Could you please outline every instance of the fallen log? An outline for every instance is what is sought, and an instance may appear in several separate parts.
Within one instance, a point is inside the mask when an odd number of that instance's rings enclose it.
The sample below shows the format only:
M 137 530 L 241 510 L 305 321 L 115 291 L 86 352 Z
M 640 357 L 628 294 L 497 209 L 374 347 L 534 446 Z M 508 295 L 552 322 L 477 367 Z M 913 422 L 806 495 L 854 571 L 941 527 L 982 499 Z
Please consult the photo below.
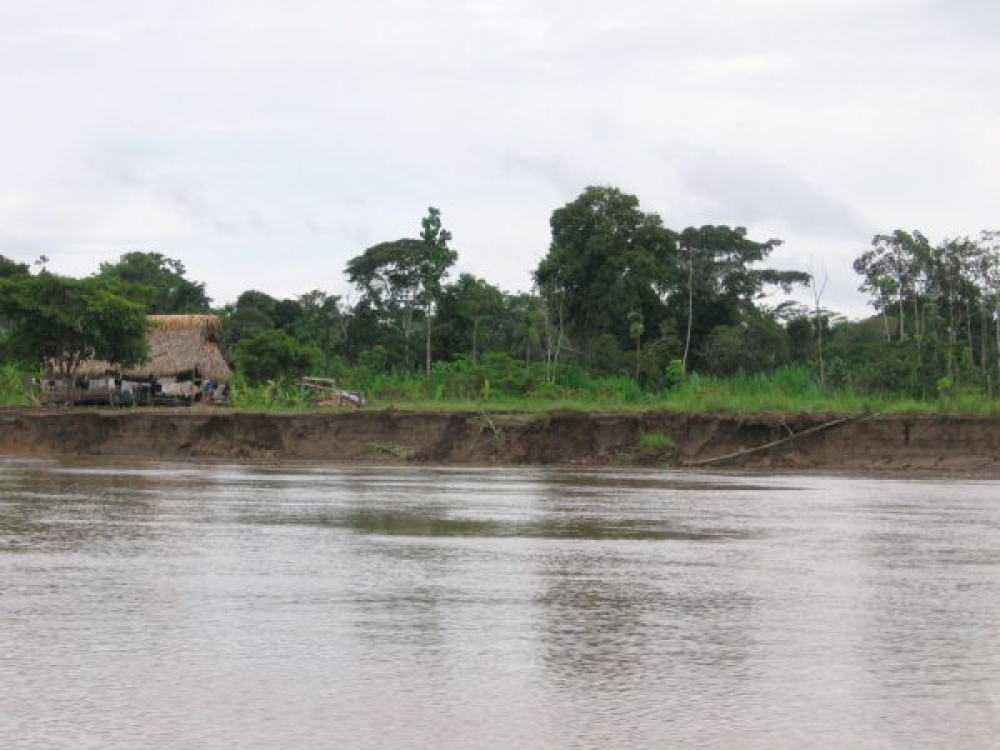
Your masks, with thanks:
M 681 461 L 681 467 L 698 467 L 721 463 L 725 461 L 739 458 L 778 447 L 803 437 L 823 431 L 848 423 L 868 420 L 880 416 L 876 414 L 871 415 L 839 418 L 794 434 L 784 421 L 780 424 L 791 433 L 787 436 L 765 444 L 719 456 L 691 461 Z

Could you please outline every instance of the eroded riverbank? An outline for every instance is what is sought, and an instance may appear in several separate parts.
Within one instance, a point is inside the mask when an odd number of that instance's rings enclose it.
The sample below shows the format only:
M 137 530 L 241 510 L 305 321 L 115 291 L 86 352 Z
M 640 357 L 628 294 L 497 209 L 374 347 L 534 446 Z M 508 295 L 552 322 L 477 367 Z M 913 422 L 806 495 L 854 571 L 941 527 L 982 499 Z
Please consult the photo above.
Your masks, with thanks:
M 407 412 L 392 410 L 328 413 L 254 413 L 213 410 L 24 410 L 0 412 L 0 454 L 36 457 L 109 456 L 161 459 L 212 459 L 254 461 L 322 461 L 401 460 L 450 464 L 617 465 L 655 465 L 762 470 L 888 473 L 1000 477 L 1000 417 L 938 416 L 845 417 L 826 414 L 735 416 L 654 412 L 628 414 L 567 412 L 540 414 Z

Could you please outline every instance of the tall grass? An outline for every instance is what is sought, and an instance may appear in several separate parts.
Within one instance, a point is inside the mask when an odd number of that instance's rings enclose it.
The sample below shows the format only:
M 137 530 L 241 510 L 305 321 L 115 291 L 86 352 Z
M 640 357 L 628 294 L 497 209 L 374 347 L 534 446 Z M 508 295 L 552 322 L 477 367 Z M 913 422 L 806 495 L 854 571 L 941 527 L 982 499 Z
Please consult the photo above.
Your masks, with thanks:
M 36 395 L 30 385 L 32 374 L 24 371 L 10 364 L 1 364 L 0 369 L 0 406 L 11 407 L 26 406 L 36 402 Z
M 475 365 L 467 362 L 446 363 L 436 366 L 430 377 L 413 373 L 376 374 L 357 369 L 341 373 L 339 385 L 365 391 L 370 408 L 437 411 L 509 411 L 513 412 L 588 411 L 636 412 L 658 410 L 692 413 L 720 413 L 739 414 L 821 412 L 841 414 L 1000 414 L 1000 400 L 991 399 L 981 393 L 965 392 L 924 401 L 865 393 L 846 387 L 821 389 L 816 376 L 806 367 L 788 367 L 763 375 L 737 375 L 726 379 L 692 374 L 673 387 L 657 392 L 644 391 L 633 379 L 625 377 L 593 378 L 572 365 L 548 373 L 542 365 L 526 365 L 500 356 Z M 249 411 L 295 411 L 316 409 L 315 397 L 290 380 L 249 385 L 239 372 L 232 386 L 231 407 Z M 36 402 L 27 386 L 32 375 L 8 364 L 0 365 L 0 406 L 26 406 Z
M 474 397 L 449 397 L 447 390 L 434 380 L 421 376 L 393 377 L 375 381 L 369 394 L 372 407 L 431 410 L 489 409 L 531 412 L 561 410 L 616 411 L 663 410 L 696 413 L 758 414 L 768 412 L 825 412 L 849 415 L 862 414 L 1000 414 L 1000 402 L 979 394 L 962 394 L 951 398 L 920 401 L 897 396 L 868 394 L 849 388 L 822 388 L 814 374 L 806 367 L 786 367 L 768 374 L 735 376 L 728 378 L 692 375 L 673 388 L 656 393 L 643 392 L 633 380 L 626 378 L 582 379 L 570 386 L 564 382 L 542 383 L 532 390 L 522 393 L 512 393 L 493 388 Z

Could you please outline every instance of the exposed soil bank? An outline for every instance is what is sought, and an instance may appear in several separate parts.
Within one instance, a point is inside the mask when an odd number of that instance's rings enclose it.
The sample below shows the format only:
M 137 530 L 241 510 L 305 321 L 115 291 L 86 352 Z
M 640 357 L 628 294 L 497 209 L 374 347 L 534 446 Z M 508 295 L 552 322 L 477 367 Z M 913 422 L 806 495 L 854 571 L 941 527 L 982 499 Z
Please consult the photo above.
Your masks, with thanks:
M 412 413 L 388 410 L 330 413 L 258 414 L 205 409 L 179 410 L 24 410 L 0 411 L 0 454 L 37 457 L 113 456 L 153 459 L 231 459 L 257 461 L 344 461 L 397 459 L 441 463 L 492 464 L 666 465 L 769 470 L 877 472 L 1000 477 L 1000 417 L 940 417 L 910 416 L 840 419 L 835 415 L 689 415 L 670 413 L 617 414 L 572 412 L 543 414 Z M 642 434 L 660 437 L 642 441 Z

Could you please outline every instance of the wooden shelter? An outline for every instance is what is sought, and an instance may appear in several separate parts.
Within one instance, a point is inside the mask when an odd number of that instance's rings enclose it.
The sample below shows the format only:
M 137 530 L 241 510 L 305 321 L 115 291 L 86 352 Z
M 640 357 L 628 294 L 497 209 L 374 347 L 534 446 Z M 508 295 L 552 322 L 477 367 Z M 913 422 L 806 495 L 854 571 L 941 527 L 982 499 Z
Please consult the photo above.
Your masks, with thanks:
M 149 335 L 150 358 L 138 366 L 124 369 L 107 362 L 96 360 L 85 361 L 77 368 L 77 378 L 99 378 L 115 372 L 125 379 L 139 381 L 196 381 L 211 380 L 220 384 L 230 383 L 233 373 L 219 349 L 220 320 L 217 316 L 205 314 L 184 315 L 149 315 L 150 329 Z
M 217 383 L 229 383 L 234 373 L 223 356 L 219 346 L 221 323 L 218 317 L 213 315 L 150 315 L 150 360 L 124 374 L 129 378 L 160 380 L 171 378 L 178 380 L 211 380 Z

